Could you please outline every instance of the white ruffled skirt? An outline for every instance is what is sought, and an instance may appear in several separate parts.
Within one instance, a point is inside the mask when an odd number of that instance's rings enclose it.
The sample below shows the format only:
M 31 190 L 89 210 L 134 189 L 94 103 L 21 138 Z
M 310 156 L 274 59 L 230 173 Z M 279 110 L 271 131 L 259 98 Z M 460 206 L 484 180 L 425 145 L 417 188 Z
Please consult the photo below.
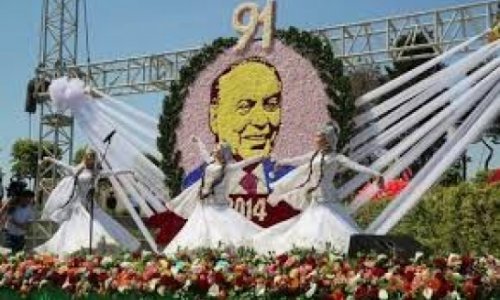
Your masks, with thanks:
M 61 223 L 57 231 L 48 241 L 33 250 L 39 253 L 47 253 L 62 256 L 66 256 L 83 249 L 88 249 L 90 241 L 89 236 L 90 214 L 79 201 L 71 209 L 70 217 Z M 137 251 L 140 246 L 140 242 L 134 237 L 120 224 L 106 213 L 100 208 L 96 206 L 94 209 L 93 234 L 92 246 L 95 250 L 113 248 L 117 249 L 121 248 L 128 251 Z
M 321 251 L 330 250 L 334 250 L 340 253 L 346 253 L 349 245 L 350 236 L 360 231 L 356 224 L 350 218 L 344 210 L 341 204 L 332 202 L 322 202 L 312 201 L 308 207 L 299 215 L 293 218 L 266 229 L 254 236 L 253 243 L 254 248 L 258 253 L 265 254 L 272 252 L 279 254 L 289 251 L 295 248 L 315 249 Z
M 262 229 L 259 226 L 246 219 L 240 214 L 231 208 L 229 205 L 220 203 L 208 203 L 203 199 L 204 203 L 199 200 L 188 220 L 182 229 L 163 251 L 164 254 L 174 253 L 180 249 L 212 248 L 216 248 L 220 246 L 229 247 L 234 247 L 251 246 L 252 237 Z

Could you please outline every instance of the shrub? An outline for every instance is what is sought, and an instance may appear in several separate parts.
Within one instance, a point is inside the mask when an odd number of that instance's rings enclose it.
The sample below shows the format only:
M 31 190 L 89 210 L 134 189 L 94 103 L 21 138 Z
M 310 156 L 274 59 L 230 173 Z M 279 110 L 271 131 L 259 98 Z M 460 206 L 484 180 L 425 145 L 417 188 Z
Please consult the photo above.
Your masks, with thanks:
M 471 252 L 481 254 L 492 254 L 498 257 L 500 253 L 500 186 L 492 186 L 482 183 L 463 183 L 452 187 L 436 187 L 425 195 L 423 200 L 389 233 L 394 234 L 406 234 L 412 236 L 436 254 L 453 253 L 462 253 Z M 357 217 L 359 223 L 365 226 L 378 215 L 387 204 L 388 200 L 372 203 L 361 209 Z

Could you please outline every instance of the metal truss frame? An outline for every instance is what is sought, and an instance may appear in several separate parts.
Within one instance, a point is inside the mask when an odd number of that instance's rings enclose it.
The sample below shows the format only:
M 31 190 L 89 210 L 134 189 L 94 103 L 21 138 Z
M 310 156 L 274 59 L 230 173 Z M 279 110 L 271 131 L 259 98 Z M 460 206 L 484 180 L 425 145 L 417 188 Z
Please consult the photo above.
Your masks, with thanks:
M 409 60 L 431 57 L 444 52 L 450 48 L 476 35 L 483 33 L 494 25 L 500 1 L 487 1 L 431 11 L 379 19 L 344 25 L 340 25 L 313 30 L 313 32 L 331 41 L 334 51 L 343 61 L 346 66 L 351 67 L 362 65 L 372 65 L 379 66 L 388 64 L 394 61 Z M 429 53 L 418 56 L 402 56 L 405 50 L 433 47 L 435 53 Z M 412 46 L 413 39 L 419 31 L 427 38 L 428 43 Z M 404 45 L 399 47 L 395 43 L 399 40 L 404 40 Z M 468 51 L 475 50 L 472 46 Z
M 471 37 L 484 32 L 494 24 L 500 1 L 496 0 L 452 7 L 431 11 L 341 25 L 311 30 L 311 32 L 329 40 L 336 54 L 348 69 L 365 65 L 380 68 L 394 61 L 409 60 L 430 57 L 443 52 L 455 45 Z M 90 84 L 104 92 L 114 96 L 155 92 L 167 92 L 171 82 L 179 77 L 179 70 L 192 56 L 199 52 L 200 47 L 184 50 L 106 61 L 84 65 L 68 66 L 68 71 L 74 76 L 86 79 Z M 415 56 L 400 55 L 406 50 L 424 48 L 433 47 L 436 52 Z M 427 37 L 428 43 L 414 46 L 411 45 L 416 32 L 421 32 Z M 395 42 L 405 37 L 405 44 L 401 47 L 396 47 Z M 482 40 L 476 45 L 468 49 L 470 52 L 486 40 Z M 56 70 L 45 70 L 51 74 Z

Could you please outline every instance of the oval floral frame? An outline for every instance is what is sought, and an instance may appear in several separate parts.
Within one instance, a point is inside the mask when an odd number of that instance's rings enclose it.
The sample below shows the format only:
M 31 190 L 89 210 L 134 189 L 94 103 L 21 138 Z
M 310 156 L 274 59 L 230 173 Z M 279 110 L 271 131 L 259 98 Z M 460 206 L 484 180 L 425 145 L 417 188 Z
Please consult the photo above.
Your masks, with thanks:
M 166 176 L 166 184 L 171 192 L 171 197 L 180 193 L 184 170 L 182 166 L 186 165 L 186 161 L 193 162 L 194 157 L 182 158 L 177 139 L 177 131 L 181 124 L 181 113 L 188 98 L 193 90 L 192 85 L 199 81 L 199 75 L 215 72 L 206 72 L 206 68 L 214 68 L 214 62 L 219 61 L 228 51 L 238 41 L 234 38 L 218 38 L 211 44 L 201 49 L 200 53 L 194 56 L 185 67 L 180 70 L 180 80 L 172 83 L 169 95 L 165 97 L 162 113 L 159 124 L 160 137 L 158 139 L 158 147 L 163 156 L 161 167 Z M 308 32 L 300 31 L 292 27 L 286 30 L 278 30 L 275 34 L 275 39 L 279 40 L 278 45 L 286 45 L 281 50 L 291 48 L 294 52 L 307 60 L 316 70 L 315 78 L 319 77 L 323 84 L 324 92 L 317 94 L 324 99 L 325 93 L 329 101 L 326 105 L 331 119 L 335 120 L 341 129 L 338 149 L 343 147 L 349 139 L 352 127 L 351 121 L 355 113 L 355 109 L 350 92 L 350 87 L 348 78 L 344 76 L 342 62 L 335 58 L 329 42 Z M 240 58 L 251 57 L 252 53 L 243 53 Z M 278 149 L 281 155 L 287 155 L 286 151 Z M 203 118 L 207 119 L 207 115 L 203 111 Z M 216 67 L 223 69 L 224 65 Z

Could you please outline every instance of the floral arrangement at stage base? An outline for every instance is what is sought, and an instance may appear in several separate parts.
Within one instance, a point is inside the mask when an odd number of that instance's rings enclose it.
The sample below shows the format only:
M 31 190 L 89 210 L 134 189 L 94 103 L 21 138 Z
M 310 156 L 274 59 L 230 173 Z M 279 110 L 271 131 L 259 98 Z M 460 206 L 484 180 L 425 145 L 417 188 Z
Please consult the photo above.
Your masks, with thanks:
M 488 183 L 493 185 L 495 184 L 499 184 L 500 182 L 500 169 L 494 169 L 489 175 L 488 173 L 487 181 Z
M 447 257 L 425 258 L 420 253 L 412 260 L 404 261 L 381 255 L 366 255 L 350 260 L 331 252 L 319 253 L 312 251 L 293 251 L 288 254 L 276 256 L 271 255 L 263 256 L 246 249 L 207 249 L 190 252 L 179 252 L 173 257 L 154 256 L 150 253 L 104 257 L 98 256 L 76 257 L 64 260 L 49 256 L 25 256 L 21 254 L 9 257 L 2 257 L 0 261 L 0 299 L 23 296 L 39 299 L 36 295 L 44 295 L 45 299 L 69 299 L 76 296 L 94 299 L 203 299 L 208 298 L 277 299 L 291 297 L 302 299 L 496 299 L 500 296 L 500 260 L 491 256 L 482 257 L 451 255 Z

